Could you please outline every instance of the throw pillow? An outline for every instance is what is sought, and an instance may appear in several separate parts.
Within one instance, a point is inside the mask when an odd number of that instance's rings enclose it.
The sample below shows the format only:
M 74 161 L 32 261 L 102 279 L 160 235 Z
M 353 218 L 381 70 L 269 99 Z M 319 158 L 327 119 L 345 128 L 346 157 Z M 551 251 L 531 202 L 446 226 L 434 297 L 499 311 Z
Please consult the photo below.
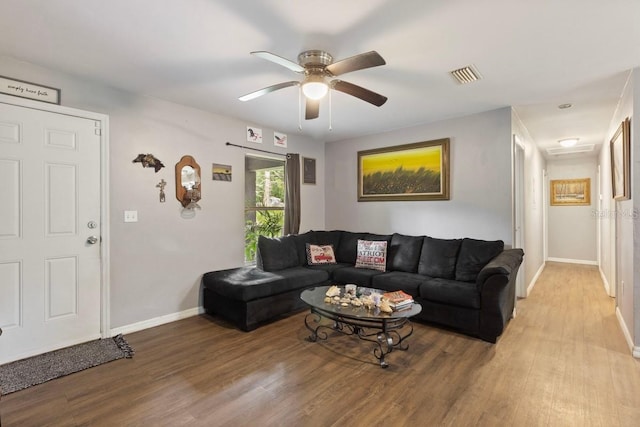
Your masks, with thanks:
M 317 245 L 306 243 L 307 262 L 309 265 L 332 264 L 336 264 L 336 261 L 334 252 L 333 245 Z
M 386 270 L 386 265 L 387 241 L 378 241 L 358 240 L 357 245 L 357 255 L 355 267 L 358 268 L 363 268 L 384 271 Z

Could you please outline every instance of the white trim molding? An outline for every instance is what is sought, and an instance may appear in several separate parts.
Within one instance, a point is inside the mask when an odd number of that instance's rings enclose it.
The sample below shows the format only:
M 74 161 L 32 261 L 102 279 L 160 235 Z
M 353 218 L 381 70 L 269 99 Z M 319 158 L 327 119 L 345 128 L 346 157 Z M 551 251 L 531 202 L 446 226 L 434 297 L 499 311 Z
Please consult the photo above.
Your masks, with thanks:
M 526 296 L 528 297 L 531 293 L 538 279 L 542 273 L 546 266 L 546 262 L 543 262 L 532 279 L 526 290 Z
M 120 334 L 126 334 L 136 332 L 168 323 L 199 315 L 204 313 L 204 307 L 196 307 L 189 309 L 183 311 L 169 314 L 150 319 L 135 323 L 112 329 L 110 331 L 113 336 Z
M 616 307 L 616 316 L 626 341 L 632 354 L 634 358 L 640 358 L 640 346 L 635 346 L 631 335 L 624 320 L 620 311 L 618 307 Z
M 546 260 L 549 261 L 564 263 L 581 264 L 588 265 L 597 265 L 597 261 L 587 260 L 568 259 L 564 258 L 558 258 L 550 257 Z
M 100 205 L 100 233 L 101 237 L 100 242 L 101 247 L 100 251 L 101 271 L 100 279 L 101 283 L 101 296 L 100 333 L 102 338 L 109 338 L 110 326 L 110 219 L 109 214 L 110 210 L 109 165 L 109 116 L 105 114 L 77 109 L 60 105 L 0 94 L 0 103 L 53 113 L 93 120 L 100 123 L 96 127 L 96 132 L 100 137 Z
M 611 296 L 611 294 L 610 289 L 611 291 L 610 285 L 601 267 L 601 266 L 598 267 L 601 278 L 603 282 L 604 288 L 607 294 L 607 295 Z

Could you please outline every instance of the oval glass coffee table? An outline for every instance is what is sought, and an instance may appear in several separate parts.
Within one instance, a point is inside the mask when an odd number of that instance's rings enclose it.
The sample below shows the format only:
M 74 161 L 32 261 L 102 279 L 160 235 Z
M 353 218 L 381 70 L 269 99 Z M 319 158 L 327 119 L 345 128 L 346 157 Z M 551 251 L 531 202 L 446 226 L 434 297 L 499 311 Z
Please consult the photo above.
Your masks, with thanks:
M 407 308 L 389 313 L 381 312 L 378 308 L 368 309 L 363 306 L 357 307 L 351 304 L 347 306 L 325 302 L 326 293 L 330 286 L 323 286 L 307 289 L 301 293 L 301 299 L 310 306 L 310 312 L 305 318 L 305 325 L 310 332 L 309 341 L 315 342 L 319 339 L 324 340 L 328 339 L 328 332 L 321 330 L 325 328 L 348 335 L 354 335 L 361 339 L 375 343 L 373 353 L 383 368 L 389 367 L 384 357 L 395 349 L 405 351 L 409 348 L 405 341 L 413 332 L 413 327 L 408 318 L 420 313 L 422 309 L 421 305 L 415 302 Z M 367 292 L 385 293 L 381 290 L 366 289 Z M 333 324 L 322 323 L 323 318 L 331 320 Z M 345 288 L 340 286 L 341 296 L 345 294 Z

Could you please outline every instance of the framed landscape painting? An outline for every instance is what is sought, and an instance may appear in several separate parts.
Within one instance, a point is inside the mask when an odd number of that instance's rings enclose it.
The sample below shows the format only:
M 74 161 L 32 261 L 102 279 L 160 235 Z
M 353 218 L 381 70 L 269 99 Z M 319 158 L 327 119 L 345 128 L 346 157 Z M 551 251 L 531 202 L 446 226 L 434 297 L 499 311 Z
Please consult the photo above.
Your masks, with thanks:
M 627 117 L 621 124 L 610 142 L 611 165 L 612 181 L 612 197 L 616 200 L 630 200 L 630 121 Z
M 587 206 L 591 204 L 590 195 L 590 178 L 582 178 L 578 179 L 551 180 L 550 184 L 551 188 L 551 206 Z
M 358 201 L 386 201 L 449 200 L 449 138 L 362 151 L 358 152 Z

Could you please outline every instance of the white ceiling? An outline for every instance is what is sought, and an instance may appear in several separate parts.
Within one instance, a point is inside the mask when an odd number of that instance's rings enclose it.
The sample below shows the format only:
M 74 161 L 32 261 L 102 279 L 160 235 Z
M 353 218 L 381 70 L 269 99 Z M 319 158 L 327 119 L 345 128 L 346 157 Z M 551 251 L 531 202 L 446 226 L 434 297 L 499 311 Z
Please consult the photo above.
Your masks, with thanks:
M 119 88 L 180 103 L 293 134 L 298 132 L 298 91 L 293 86 L 245 103 L 237 100 L 238 96 L 276 83 L 299 79 L 298 75 L 282 67 L 249 55 L 249 51 L 266 50 L 295 61 L 299 52 L 310 49 L 325 49 L 337 60 L 374 49 L 384 57 L 388 65 L 347 74 L 340 78 L 387 96 L 389 101 L 379 108 L 337 91 L 332 98 L 332 132 L 329 128 L 328 101 L 322 102 L 319 119 L 302 122 L 303 133 L 323 141 L 335 141 L 513 105 L 536 142 L 543 148 L 569 136 L 579 136 L 581 143 L 602 144 L 630 69 L 640 66 L 640 0 L 348 0 L 244 0 L 1 0 L 0 5 L 0 54 L 9 56 Z M 457 85 L 447 72 L 473 63 L 484 79 L 467 85 Z M 556 109 L 561 102 L 575 105 L 569 111 Z

